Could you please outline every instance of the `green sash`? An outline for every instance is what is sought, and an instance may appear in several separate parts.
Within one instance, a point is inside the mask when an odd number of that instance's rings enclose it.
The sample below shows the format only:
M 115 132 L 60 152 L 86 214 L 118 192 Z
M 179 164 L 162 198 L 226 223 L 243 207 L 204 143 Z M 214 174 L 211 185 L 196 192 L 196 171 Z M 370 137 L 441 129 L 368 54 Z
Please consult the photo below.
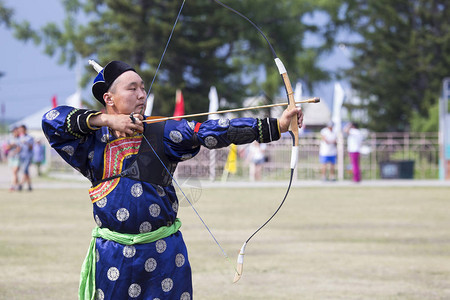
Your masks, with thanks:
M 96 238 L 100 237 L 104 239 L 109 240 L 125 245 L 142 244 L 155 242 L 156 241 L 169 236 L 177 232 L 181 226 L 181 222 L 177 217 L 171 226 L 162 227 L 152 232 L 137 234 L 128 234 L 115 232 L 105 228 L 95 227 L 92 232 L 92 238 L 88 252 L 82 266 L 79 289 L 79 300 L 93 300 L 95 296 L 95 276 Z

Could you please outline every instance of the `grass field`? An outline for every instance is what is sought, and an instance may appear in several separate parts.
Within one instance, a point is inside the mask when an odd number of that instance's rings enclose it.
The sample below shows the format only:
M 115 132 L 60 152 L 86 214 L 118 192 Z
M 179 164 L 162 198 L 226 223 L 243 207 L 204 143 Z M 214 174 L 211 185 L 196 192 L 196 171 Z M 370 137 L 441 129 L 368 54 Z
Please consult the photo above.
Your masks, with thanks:
M 179 213 L 183 223 L 182 231 L 188 246 L 193 273 L 195 299 L 450 299 L 450 187 L 405 187 L 354 187 L 293 188 L 282 210 L 247 246 L 243 278 L 236 284 L 232 283 L 237 252 L 247 237 L 273 213 L 284 193 L 283 188 L 266 188 L 202 189 L 196 207 L 230 257 L 230 263 L 226 260 L 190 207 L 182 206 Z M 89 244 L 91 230 L 94 225 L 87 190 L 75 189 L 64 190 L 52 189 L 18 193 L 0 190 L 0 299 L 76 299 L 80 268 Z

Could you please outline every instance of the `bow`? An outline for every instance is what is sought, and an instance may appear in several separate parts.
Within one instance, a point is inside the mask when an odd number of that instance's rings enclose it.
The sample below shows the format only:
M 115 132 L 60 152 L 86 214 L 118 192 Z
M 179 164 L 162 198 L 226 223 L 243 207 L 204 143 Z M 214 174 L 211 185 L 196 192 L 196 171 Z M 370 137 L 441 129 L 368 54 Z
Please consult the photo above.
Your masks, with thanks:
M 254 232 L 244 243 L 240 250 L 237 261 L 236 274 L 235 272 L 234 282 L 237 282 L 241 278 L 243 271 L 243 264 L 246 246 L 253 237 L 265 226 L 270 222 L 282 207 L 290 191 L 298 156 L 298 144 L 299 142 L 297 117 L 292 117 L 290 125 L 289 132 L 292 137 L 293 143 L 290 167 L 291 169 L 289 183 L 288 187 L 282 201 L 276 210 L 269 219 Z M 294 98 L 294 93 L 285 67 L 281 60 L 278 57 L 273 47 L 261 29 L 253 22 L 243 14 L 217 0 L 213 0 L 213 1 L 240 16 L 250 23 L 262 36 L 266 41 L 272 53 L 275 63 L 282 78 L 285 87 L 288 100 L 288 110 L 296 109 L 296 104 Z M 176 180 L 175 180 L 171 174 L 172 179 L 188 202 L 218 246 L 225 257 L 228 261 L 228 256 L 205 222 L 199 214 L 192 203 L 185 194 Z M 182 4 L 165 47 L 152 81 L 146 98 L 148 98 L 159 69 L 173 34 L 176 25 L 178 21 L 184 6 L 185 0 L 183 0 Z M 143 138 L 153 151 L 169 174 L 171 173 L 153 148 L 151 144 L 143 134 Z M 103 68 L 93 61 L 88 61 L 98 73 Z M 320 101 L 316 98 L 314 102 L 318 102 Z
M 297 118 L 293 117 L 290 124 L 289 131 L 292 137 L 293 143 L 291 154 L 291 162 L 290 166 L 291 170 L 290 175 L 289 184 L 284 197 L 277 209 L 267 221 L 263 224 L 245 241 L 240 250 L 237 260 L 236 275 L 235 273 L 234 282 L 236 282 L 241 278 L 243 271 L 243 265 L 246 246 L 253 237 L 266 225 L 270 222 L 282 207 L 289 193 L 298 159 L 298 145 L 299 141 L 298 130 L 298 125 Z M 279 59 L 272 45 L 266 36 L 258 26 L 246 16 L 218 0 L 213 0 L 213 1 L 243 18 L 248 22 L 260 33 L 267 43 L 270 49 L 279 72 L 282 78 L 285 88 L 288 100 L 288 110 L 296 109 L 296 106 L 294 98 L 294 94 L 290 80 L 283 62 Z

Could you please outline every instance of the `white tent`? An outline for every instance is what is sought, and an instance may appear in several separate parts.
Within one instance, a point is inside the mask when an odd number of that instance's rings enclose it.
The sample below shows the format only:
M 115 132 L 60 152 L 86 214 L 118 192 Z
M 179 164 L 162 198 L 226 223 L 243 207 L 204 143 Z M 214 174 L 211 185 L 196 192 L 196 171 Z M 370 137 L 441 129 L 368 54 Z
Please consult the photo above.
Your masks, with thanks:
M 42 119 L 43 115 L 51 109 L 51 106 L 47 106 L 36 112 L 35 113 L 24 118 L 11 124 L 10 127 L 11 129 L 18 126 L 25 125 L 30 132 L 33 131 L 42 131 L 41 122 L 42 124 Z

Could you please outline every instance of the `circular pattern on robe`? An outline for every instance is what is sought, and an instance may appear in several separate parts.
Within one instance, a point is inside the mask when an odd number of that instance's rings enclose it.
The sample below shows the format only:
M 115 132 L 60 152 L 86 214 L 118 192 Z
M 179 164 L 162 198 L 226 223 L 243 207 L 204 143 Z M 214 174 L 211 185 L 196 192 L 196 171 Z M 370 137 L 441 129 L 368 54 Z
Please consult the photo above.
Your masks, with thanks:
M 129 217 L 129 211 L 125 208 L 121 208 L 117 211 L 116 215 L 117 219 L 122 222 L 127 220 Z
M 115 281 L 119 278 L 120 274 L 119 270 L 115 267 L 110 267 L 112 268 L 109 268 L 107 272 L 107 276 L 110 281 Z
M 96 253 L 95 258 L 96 256 L 96 262 L 99 262 L 100 258 L 100 255 L 98 249 L 96 249 Z
M 212 136 L 207 136 L 205 139 L 205 146 L 208 148 L 212 148 L 216 146 L 218 142 L 216 138 Z
M 165 292 L 169 292 L 173 287 L 173 282 L 171 278 L 167 278 L 165 279 L 161 282 L 162 290 Z
M 161 209 L 159 205 L 157 204 L 152 204 L 151 206 L 150 204 L 149 211 L 151 216 L 154 217 L 158 217 L 160 215 Z
M 98 300 L 104 300 L 105 296 L 104 297 L 104 293 L 101 289 L 97 289 L 95 293 L 95 299 Z
M 131 284 L 128 290 L 128 293 L 131 298 L 135 298 L 139 296 L 141 293 L 141 289 L 140 285 L 139 285 L 135 283 Z
M 157 192 L 160 197 L 164 197 L 166 195 L 165 191 L 163 187 L 159 185 L 157 185 L 156 188 Z
M 183 139 L 181 132 L 180 132 L 176 130 L 172 130 L 169 134 L 170 139 L 175 143 L 180 143 Z
M 53 120 L 60 114 L 59 111 L 55 110 L 53 110 L 49 111 L 46 115 L 46 119 L 49 120 Z
M 123 250 L 123 253 L 124 257 L 129 258 L 133 257 L 136 253 L 136 248 L 134 246 L 130 245 L 126 245 Z
M 98 215 L 95 215 L 95 221 L 99 228 L 100 227 L 102 226 L 102 223 Z
M 175 262 L 177 267 L 179 267 L 183 266 L 185 262 L 185 258 L 183 254 L 180 253 L 176 255 Z
M 152 227 L 151 223 L 146 221 L 142 223 L 141 224 L 139 228 L 140 233 L 146 233 L 151 231 Z
M 225 128 L 229 126 L 230 122 L 230 120 L 228 119 L 219 119 L 218 121 L 218 125 L 221 127 Z
M 143 192 L 143 188 L 141 183 L 135 183 L 131 188 L 131 192 L 132 196 L 136 197 L 136 198 L 141 196 Z
M 88 158 L 92 163 L 92 161 L 94 157 L 94 151 L 91 151 L 90 153 L 89 151 Z
M 64 146 L 61 150 L 67 153 L 69 156 L 73 156 L 74 152 L 74 147 L 70 145 L 66 145 L 68 146 Z
M 150 258 L 146 260 L 144 267 L 147 272 L 151 272 L 155 270 L 157 266 L 157 262 L 154 258 Z
M 109 139 L 109 135 L 106 133 L 104 134 L 103 134 L 101 138 L 101 142 L 106 143 L 107 143 Z
M 181 295 L 180 300 L 190 300 L 191 298 L 191 297 L 189 292 L 185 292 Z
M 195 128 L 195 122 L 194 121 L 190 121 L 187 123 L 188 125 L 191 129 L 192 130 L 196 129 Z
M 172 208 L 175 213 L 179 212 L 178 211 L 178 206 L 179 208 L 178 202 L 174 202 L 173 204 L 172 202 Z
M 167 246 L 166 242 L 163 240 L 158 240 L 155 245 L 156 245 L 156 250 L 158 253 L 162 253 L 166 250 Z
M 95 202 L 97 206 L 97 207 L 102 208 L 104 208 L 106 206 L 107 202 L 107 197 L 105 197 Z

